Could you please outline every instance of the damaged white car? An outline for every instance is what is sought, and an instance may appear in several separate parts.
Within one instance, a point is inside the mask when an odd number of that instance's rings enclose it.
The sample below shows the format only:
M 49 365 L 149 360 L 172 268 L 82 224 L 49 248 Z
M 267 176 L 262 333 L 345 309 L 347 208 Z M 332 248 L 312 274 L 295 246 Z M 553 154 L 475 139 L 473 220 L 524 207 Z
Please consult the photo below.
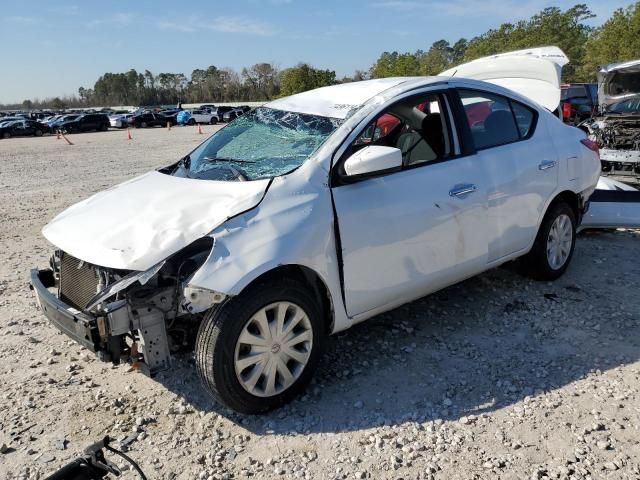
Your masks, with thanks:
M 565 272 L 573 253 L 576 232 L 598 180 L 600 165 L 595 146 L 580 130 L 565 125 L 536 102 L 496 85 L 460 77 L 382 79 L 332 86 L 276 100 L 235 120 L 174 164 L 109 189 L 67 209 L 43 228 L 43 234 L 56 248 L 48 269 L 32 270 L 31 282 L 43 312 L 59 329 L 107 361 L 131 361 L 150 374 L 170 366 L 172 351 L 195 349 L 196 365 L 206 389 L 219 401 L 240 412 L 259 413 L 280 406 L 302 390 L 317 366 L 325 336 L 519 257 L 532 277 L 553 280 Z

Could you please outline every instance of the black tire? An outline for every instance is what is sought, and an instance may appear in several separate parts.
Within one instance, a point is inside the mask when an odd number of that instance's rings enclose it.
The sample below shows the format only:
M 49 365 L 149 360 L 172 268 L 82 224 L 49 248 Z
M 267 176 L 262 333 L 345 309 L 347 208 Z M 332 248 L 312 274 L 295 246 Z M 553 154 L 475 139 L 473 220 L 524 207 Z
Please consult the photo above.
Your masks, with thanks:
M 576 218 L 573 210 L 566 202 L 560 201 L 551 205 L 544 218 L 541 224 L 533 246 L 530 252 L 522 258 L 521 262 L 524 272 L 536 280 L 546 281 L 555 280 L 564 274 L 570 263 L 574 252 L 576 237 Z M 547 253 L 547 245 L 550 231 L 556 219 L 564 214 L 570 219 L 571 225 L 571 244 L 568 256 L 562 265 L 558 268 L 554 268 L 550 262 Z
M 195 119 L 191 118 L 190 118 L 187 123 L 187 124 L 192 126 L 196 124 L 196 123 Z
M 140 128 L 147 128 L 148 125 L 146 121 L 145 123 L 144 121 L 140 123 Z
M 288 402 L 302 391 L 310 381 L 320 359 L 324 340 L 324 333 L 322 311 L 314 294 L 306 285 L 294 279 L 284 279 L 277 282 L 263 283 L 250 287 L 243 293 L 211 309 L 205 316 L 201 324 L 196 338 L 195 355 L 197 369 L 203 385 L 216 401 L 238 412 L 246 414 L 260 414 L 277 408 Z M 235 372 L 234 361 L 236 343 L 247 321 L 262 308 L 277 301 L 287 301 L 295 304 L 304 310 L 311 323 L 313 335 L 311 354 L 307 363 L 299 377 L 290 387 L 279 394 L 269 397 L 256 396 L 248 392 L 239 382 Z
M 41 137 L 43 135 L 43 131 L 41 130 L 36 130 L 35 129 L 34 136 L 39 137 Z
M 210 121 L 209 122 L 210 125 L 216 125 L 217 123 L 217 121 L 215 117 L 211 117 Z
M 7 139 L 11 137 L 11 134 L 8 132 L 4 132 L 2 136 L 5 139 Z
M 107 131 L 109 127 L 107 125 L 103 124 L 102 124 L 100 128 L 100 131 Z

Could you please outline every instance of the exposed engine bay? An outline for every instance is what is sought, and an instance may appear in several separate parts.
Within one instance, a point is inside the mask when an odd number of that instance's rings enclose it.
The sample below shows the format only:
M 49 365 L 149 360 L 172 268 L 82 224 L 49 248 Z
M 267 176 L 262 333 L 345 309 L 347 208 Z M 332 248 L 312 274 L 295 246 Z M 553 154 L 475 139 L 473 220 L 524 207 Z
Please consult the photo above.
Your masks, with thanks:
M 73 315 L 76 326 L 70 326 L 66 318 L 54 323 L 64 332 L 70 334 L 71 329 L 82 344 L 96 353 L 101 360 L 115 363 L 128 362 L 145 373 L 151 375 L 170 366 L 171 353 L 193 347 L 198 327 L 205 310 L 224 299 L 225 295 L 188 286 L 188 279 L 205 262 L 211 251 L 214 241 L 211 237 L 203 237 L 146 272 L 131 271 L 103 268 L 80 260 L 60 250 L 56 251 L 50 261 L 51 269 L 37 272 L 42 283 L 51 290 L 56 290 L 57 298 L 67 306 L 67 315 Z M 83 324 L 78 330 L 77 323 Z

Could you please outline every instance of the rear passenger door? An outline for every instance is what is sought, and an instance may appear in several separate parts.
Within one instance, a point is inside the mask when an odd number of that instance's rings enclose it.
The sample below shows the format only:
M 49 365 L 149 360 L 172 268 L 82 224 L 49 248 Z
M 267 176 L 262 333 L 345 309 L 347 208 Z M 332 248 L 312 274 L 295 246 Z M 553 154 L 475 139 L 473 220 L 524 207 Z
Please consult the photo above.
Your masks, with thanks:
M 537 233 L 539 223 L 548 199 L 556 190 L 558 182 L 558 159 L 555 149 L 550 141 L 546 124 L 535 109 L 502 95 L 474 89 L 458 89 L 479 160 L 487 174 L 488 226 L 488 263 L 530 247 Z

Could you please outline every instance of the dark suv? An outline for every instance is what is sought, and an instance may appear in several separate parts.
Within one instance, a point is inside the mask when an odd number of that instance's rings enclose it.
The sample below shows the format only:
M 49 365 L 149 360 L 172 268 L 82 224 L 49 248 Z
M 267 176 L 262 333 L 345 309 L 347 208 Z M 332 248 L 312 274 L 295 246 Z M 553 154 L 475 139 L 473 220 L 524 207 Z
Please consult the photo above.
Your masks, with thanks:
M 84 114 L 73 120 L 64 122 L 57 127 L 65 133 L 74 133 L 90 131 L 107 131 L 110 126 L 110 122 L 108 116 L 104 114 Z
M 156 126 L 166 126 L 167 122 L 170 122 L 172 126 L 177 123 L 175 119 L 164 115 L 159 113 L 155 113 L 147 112 L 148 113 L 143 113 L 132 116 L 128 120 L 129 125 L 138 128 L 144 128 Z
M 598 88 L 596 83 L 575 83 L 573 84 L 566 84 L 561 86 L 561 109 L 563 121 L 570 124 L 575 125 L 591 117 L 597 113 L 598 101 Z

